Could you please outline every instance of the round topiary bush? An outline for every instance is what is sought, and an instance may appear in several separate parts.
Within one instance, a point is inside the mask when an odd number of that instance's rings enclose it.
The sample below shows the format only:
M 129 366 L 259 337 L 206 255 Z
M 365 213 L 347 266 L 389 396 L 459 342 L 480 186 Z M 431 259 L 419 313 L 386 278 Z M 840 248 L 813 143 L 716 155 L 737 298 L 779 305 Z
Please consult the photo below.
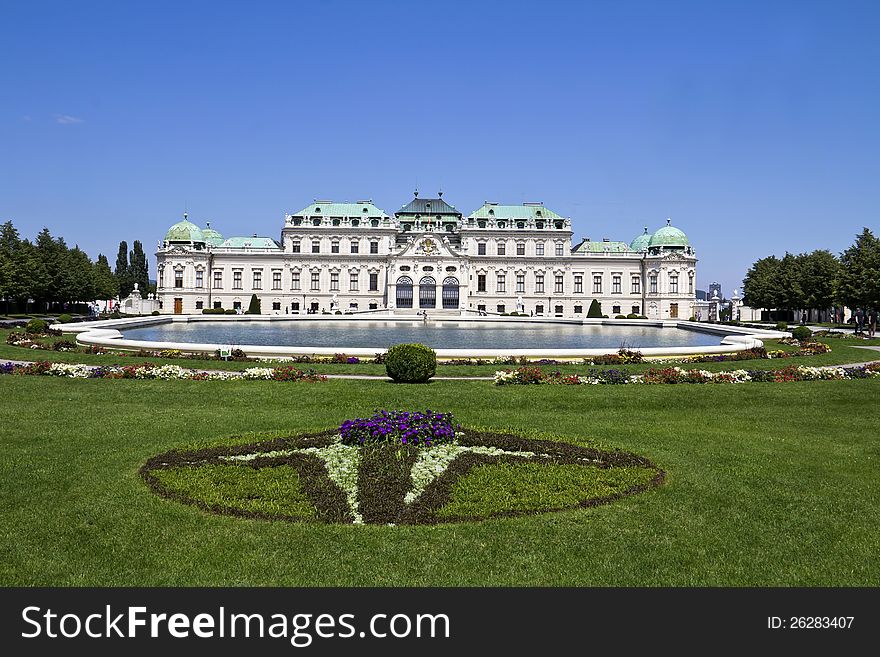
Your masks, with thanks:
M 792 330 L 792 337 L 800 341 L 804 341 L 809 339 L 812 335 L 812 331 L 808 327 L 804 326 L 798 326 Z
M 788 325 L 787 323 L 783 321 L 779 321 L 776 325 L 776 330 L 782 331 L 786 331 L 788 329 Z
M 400 383 L 425 383 L 436 373 L 436 352 L 426 345 L 416 343 L 414 344 L 400 344 L 392 346 L 388 351 L 385 357 L 386 374 L 394 381 Z
M 40 334 L 46 332 L 48 328 L 48 324 L 45 320 L 37 319 L 31 319 L 27 324 L 25 329 L 27 333 L 32 334 Z
M 71 315 L 67 314 L 60 314 L 57 319 L 58 323 L 69 323 L 73 320 L 72 319 Z

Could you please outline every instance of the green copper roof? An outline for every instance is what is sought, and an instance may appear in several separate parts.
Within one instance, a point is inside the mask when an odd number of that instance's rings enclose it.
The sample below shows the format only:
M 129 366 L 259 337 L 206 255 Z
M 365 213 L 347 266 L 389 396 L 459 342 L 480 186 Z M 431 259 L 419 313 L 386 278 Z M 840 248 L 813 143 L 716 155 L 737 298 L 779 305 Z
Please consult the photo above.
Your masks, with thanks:
M 667 225 L 657 230 L 652 236 L 649 243 L 649 247 L 689 247 L 689 241 L 684 232 L 672 226 L 670 220 L 667 220 Z
M 291 215 L 304 217 L 317 216 L 349 217 L 353 218 L 370 217 L 384 217 L 388 214 L 376 206 L 370 201 L 364 201 L 353 203 L 335 203 L 331 201 L 317 201 L 297 212 Z
M 261 237 L 253 236 L 251 237 L 232 237 L 228 238 L 219 246 L 227 248 L 254 248 L 280 250 L 281 246 L 273 239 L 268 237 Z
M 199 227 L 187 220 L 185 215 L 183 220 L 171 226 L 166 233 L 165 237 L 165 241 L 174 242 L 204 242 L 205 240 L 203 233 Z
M 646 251 L 649 245 L 652 235 L 648 232 L 648 228 L 644 227 L 644 233 L 637 236 L 630 244 L 630 250 L 638 252 Z
M 572 251 L 575 253 L 601 253 L 610 252 L 617 253 L 629 251 L 629 247 L 625 242 L 615 241 L 591 241 L 585 240 Z
M 564 218 L 540 204 L 536 204 L 504 205 L 492 203 L 486 203 L 471 214 L 469 218 L 487 218 L 518 220 L 521 219 L 525 220 L 556 219 Z
M 224 241 L 223 236 L 217 231 L 211 228 L 210 229 L 210 224 L 207 224 L 205 229 L 201 231 L 206 242 L 211 244 L 214 246 L 220 246 Z

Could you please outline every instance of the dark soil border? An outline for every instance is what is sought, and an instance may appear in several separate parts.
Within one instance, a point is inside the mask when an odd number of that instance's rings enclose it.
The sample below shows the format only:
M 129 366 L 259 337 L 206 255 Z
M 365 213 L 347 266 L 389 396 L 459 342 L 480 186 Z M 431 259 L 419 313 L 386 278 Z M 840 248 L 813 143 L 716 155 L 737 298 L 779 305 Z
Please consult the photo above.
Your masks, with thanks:
M 392 445 L 378 445 L 362 448 L 358 477 L 358 507 L 366 524 L 412 524 L 419 525 L 482 521 L 491 518 L 536 515 L 578 508 L 594 507 L 647 491 L 664 483 L 667 473 L 644 456 L 618 450 L 605 451 L 557 441 L 525 438 L 514 434 L 467 430 L 457 440 L 464 446 L 491 446 L 510 451 L 534 452 L 539 457 L 529 458 L 512 455 L 489 455 L 467 452 L 454 459 L 440 476 L 433 480 L 412 504 L 406 506 L 404 499 L 411 486 L 411 468 L 418 456 L 418 448 Z M 313 454 L 296 454 L 285 456 L 260 456 L 248 461 L 225 461 L 221 457 L 330 445 L 337 433 L 335 429 L 321 432 L 273 439 L 242 445 L 213 447 L 187 451 L 175 449 L 149 458 L 138 472 L 153 492 L 167 499 L 194 506 L 210 513 L 264 520 L 279 520 L 296 522 L 353 523 L 353 517 L 344 491 L 330 479 L 323 461 Z M 480 516 L 439 516 L 438 511 L 451 501 L 454 483 L 479 465 L 499 463 L 526 463 L 573 464 L 604 469 L 616 467 L 645 468 L 656 472 L 651 480 L 610 495 L 582 500 L 575 504 L 546 509 L 501 511 Z M 157 470 L 184 467 L 199 467 L 207 464 L 221 464 L 259 469 L 266 467 L 292 467 L 299 474 L 304 492 L 316 507 L 316 518 L 271 514 L 206 503 L 167 487 L 152 473 Z

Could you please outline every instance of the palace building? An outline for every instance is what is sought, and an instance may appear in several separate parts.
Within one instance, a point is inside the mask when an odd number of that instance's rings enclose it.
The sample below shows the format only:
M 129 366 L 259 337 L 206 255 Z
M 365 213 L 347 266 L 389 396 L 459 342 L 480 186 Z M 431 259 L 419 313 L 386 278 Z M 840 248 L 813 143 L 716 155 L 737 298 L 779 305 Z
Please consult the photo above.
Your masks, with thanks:
M 527 315 L 585 318 L 594 299 L 600 303 L 602 314 L 609 316 L 635 314 L 654 319 L 686 319 L 694 314 L 696 255 L 685 234 L 669 222 L 651 234 L 647 229 L 630 242 L 582 239 L 574 243 L 571 222 L 538 202 L 509 205 L 487 202 L 466 217 L 439 194 L 434 198 L 421 198 L 416 191 L 414 198 L 391 216 L 368 200 L 348 204 L 317 200 L 296 213 L 286 215 L 279 240 L 258 236 L 225 238 L 208 224 L 202 229 L 185 218 L 167 231 L 157 250 L 157 294 L 163 313 L 191 314 L 212 308 L 246 310 L 254 293 L 260 299 L 262 314 L 357 313 L 372 311 L 414 314 L 424 311 L 432 315 L 523 313 Z

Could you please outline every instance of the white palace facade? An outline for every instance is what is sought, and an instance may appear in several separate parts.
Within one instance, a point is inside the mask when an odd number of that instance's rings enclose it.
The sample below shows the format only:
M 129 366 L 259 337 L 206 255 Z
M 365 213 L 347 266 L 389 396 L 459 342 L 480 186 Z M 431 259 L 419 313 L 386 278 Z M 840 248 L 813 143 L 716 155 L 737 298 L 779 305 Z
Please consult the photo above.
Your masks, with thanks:
M 208 225 L 203 229 L 186 219 L 170 227 L 157 250 L 157 292 L 162 314 L 195 314 L 211 308 L 247 310 L 252 294 L 260 298 L 262 314 L 352 313 L 375 312 L 440 315 L 523 313 L 527 315 L 584 318 L 595 298 L 606 316 L 640 314 L 652 319 L 687 319 L 695 313 L 696 255 L 685 234 L 668 223 L 651 234 L 647 228 L 631 242 L 582 239 L 573 244 L 572 222 L 539 203 L 508 205 L 487 202 L 466 217 L 441 197 L 423 198 L 416 196 L 391 217 L 368 200 L 345 204 L 319 200 L 285 218 L 280 241 L 267 237 L 224 237 Z

